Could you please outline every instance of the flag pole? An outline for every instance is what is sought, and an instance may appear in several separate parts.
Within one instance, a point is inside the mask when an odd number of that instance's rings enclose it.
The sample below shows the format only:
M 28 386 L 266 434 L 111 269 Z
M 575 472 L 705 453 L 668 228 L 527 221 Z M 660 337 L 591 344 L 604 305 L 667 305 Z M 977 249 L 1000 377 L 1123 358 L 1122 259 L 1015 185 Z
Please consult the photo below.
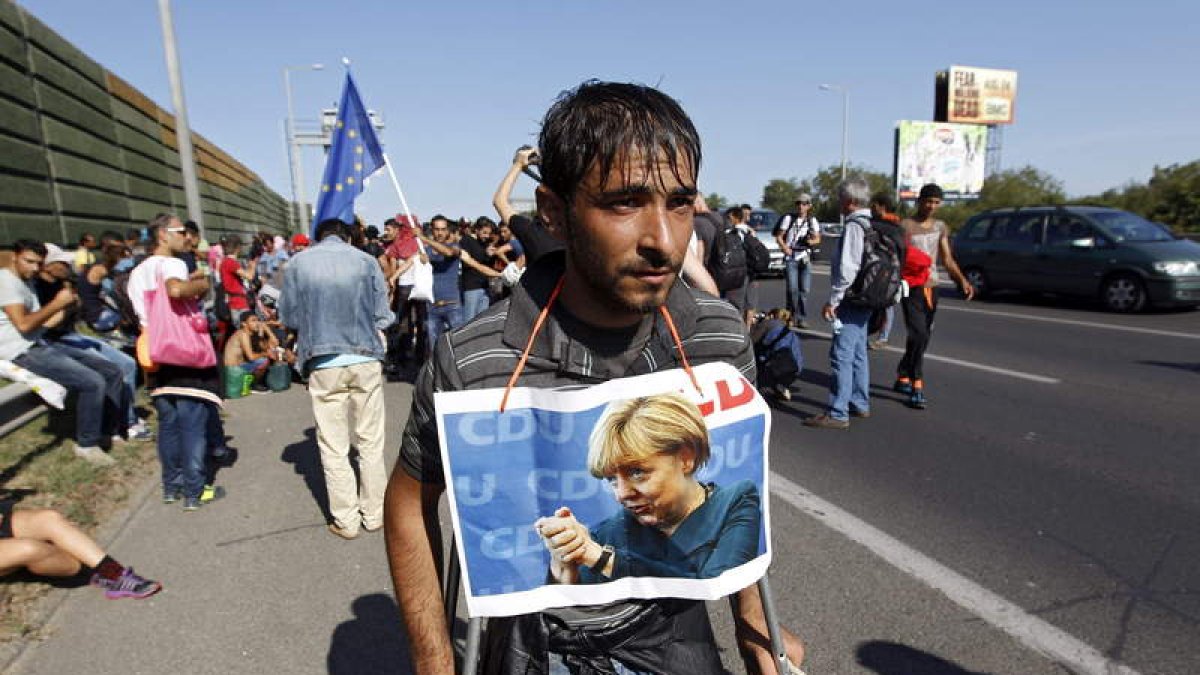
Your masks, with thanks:
M 407 217 L 411 227 L 417 227 L 418 225 L 412 215 L 389 158 L 385 151 L 383 154 L 385 168 L 387 168 L 388 174 L 400 200 L 404 212 Z

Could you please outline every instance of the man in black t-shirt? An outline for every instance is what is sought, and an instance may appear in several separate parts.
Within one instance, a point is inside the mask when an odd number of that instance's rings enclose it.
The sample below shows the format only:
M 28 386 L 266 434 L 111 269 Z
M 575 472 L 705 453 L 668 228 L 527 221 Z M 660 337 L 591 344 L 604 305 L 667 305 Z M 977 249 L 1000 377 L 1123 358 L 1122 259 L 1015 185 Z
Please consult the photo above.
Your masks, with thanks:
M 498 272 L 491 267 L 490 258 L 486 250 L 492 240 L 496 225 L 489 218 L 481 217 L 474 223 L 474 233 L 466 233 L 459 242 L 462 252 L 461 256 L 463 263 L 460 279 L 463 301 L 463 323 L 468 322 L 487 308 L 489 304 L 488 290 L 490 278 L 500 276 Z
M 538 160 L 537 148 L 523 147 L 516 152 L 512 164 L 494 194 L 493 203 L 503 224 L 507 225 L 523 246 L 526 257 L 526 266 L 530 265 L 546 253 L 563 249 L 563 244 L 552 236 L 542 224 L 525 216 L 517 214 L 509 201 L 512 190 L 519 175 L 529 167 L 537 164 Z

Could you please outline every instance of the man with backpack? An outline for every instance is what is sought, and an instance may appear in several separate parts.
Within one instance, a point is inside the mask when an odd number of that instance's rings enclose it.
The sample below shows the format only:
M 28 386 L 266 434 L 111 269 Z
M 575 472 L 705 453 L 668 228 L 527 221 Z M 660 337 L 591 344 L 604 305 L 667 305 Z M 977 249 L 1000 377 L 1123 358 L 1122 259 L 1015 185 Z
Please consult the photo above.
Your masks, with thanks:
M 949 241 L 949 230 L 944 222 L 934 217 L 942 202 L 943 192 L 939 185 L 931 183 L 921 187 L 918 197 L 916 218 L 903 220 L 901 226 L 906 233 L 909 249 L 917 249 L 929 258 L 928 273 L 921 279 L 910 279 L 910 293 L 902 304 L 907 330 L 905 353 L 899 365 L 895 391 L 909 396 L 909 406 L 915 409 L 925 409 L 927 402 L 924 394 L 923 357 L 929 342 L 937 306 L 937 262 L 940 255 L 947 271 L 968 301 L 974 297 L 974 289 L 962 273 L 953 257 Z
M 833 338 L 830 351 L 831 395 L 827 413 L 806 419 L 804 425 L 818 428 L 849 429 L 849 417 L 869 418 L 869 363 L 867 355 L 867 338 L 868 324 L 873 312 L 893 302 L 900 289 L 900 255 L 893 242 L 872 227 L 869 207 L 870 193 L 868 184 L 860 177 L 851 177 L 838 186 L 839 204 L 845 217 L 845 228 L 831 265 L 831 297 L 822 312 L 825 319 L 833 324 Z
M 820 224 L 811 214 L 812 198 L 808 193 L 802 193 L 796 198 L 794 211 L 781 217 L 773 232 L 775 239 L 784 255 L 785 266 L 786 304 L 793 317 L 795 325 L 800 328 L 807 328 L 806 298 L 811 286 L 811 271 L 810 266 L 812 251 L 820 242 Z
M 870 206 L 872 217 L 872 226 L 885 236 L 891 239 L 897 248 L 903 268 L 907 262 L 906 251 L 907 253 L 906 236 L 899 224 L 900 219 L 896 212 L 895 200 L 889 191 L 880 191 L 872 196 Z M 873 350 L 879 349 L 887 344 L 891 329 L 893 327 L 896 307 L 900 300 L 874 312 L 869 327 L 869 335 L 878 334 L 876 340 L 868 340 L 868 349 Z

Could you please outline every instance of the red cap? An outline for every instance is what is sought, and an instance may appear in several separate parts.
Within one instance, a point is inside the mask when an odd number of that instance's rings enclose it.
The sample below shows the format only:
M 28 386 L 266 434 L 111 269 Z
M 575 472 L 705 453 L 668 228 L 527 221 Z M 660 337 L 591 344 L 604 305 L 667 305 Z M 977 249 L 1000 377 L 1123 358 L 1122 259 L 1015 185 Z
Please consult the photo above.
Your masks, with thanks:
M 304 234 L 297 234 L 292 237 L 291 242 L 292 246 L 309 246 L 311 242 L 308 236 Z

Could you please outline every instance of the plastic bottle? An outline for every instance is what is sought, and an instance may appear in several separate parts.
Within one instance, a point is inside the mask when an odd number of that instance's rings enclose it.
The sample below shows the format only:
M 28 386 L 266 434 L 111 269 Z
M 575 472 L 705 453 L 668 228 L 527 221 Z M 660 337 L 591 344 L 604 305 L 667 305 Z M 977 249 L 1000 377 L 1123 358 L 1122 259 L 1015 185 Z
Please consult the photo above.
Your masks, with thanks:
M 835 316 L 831 323 L 831 327 L 833 335 L 838 335 L 842 329 L 843 325 L 840 319 Z

